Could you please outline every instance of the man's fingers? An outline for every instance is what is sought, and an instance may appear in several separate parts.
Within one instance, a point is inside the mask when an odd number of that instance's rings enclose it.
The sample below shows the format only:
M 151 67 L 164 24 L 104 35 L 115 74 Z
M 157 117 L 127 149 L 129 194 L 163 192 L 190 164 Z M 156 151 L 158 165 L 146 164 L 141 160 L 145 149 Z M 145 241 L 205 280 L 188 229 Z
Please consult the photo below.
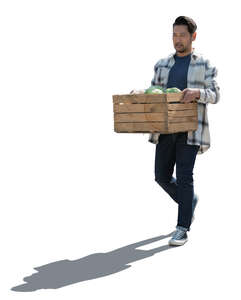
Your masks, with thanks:
M 182 103 L 185 96 L 185 88 L 182 92 L 182 95 L 180 100 Z
M 184 98 L 187 90 L 187 89 L 184 89 L 182 92 L 181 103 Z
M 190 103 L 192 100 L 188 98 L 182 98 L 180 101 L 180 102 L 185 103 Z

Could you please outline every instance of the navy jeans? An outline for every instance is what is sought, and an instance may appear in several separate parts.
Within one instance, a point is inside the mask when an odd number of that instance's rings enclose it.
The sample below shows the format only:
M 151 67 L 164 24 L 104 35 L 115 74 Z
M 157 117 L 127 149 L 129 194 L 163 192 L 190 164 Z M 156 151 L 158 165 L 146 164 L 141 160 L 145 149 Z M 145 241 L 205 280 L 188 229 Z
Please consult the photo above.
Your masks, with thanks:
M 160 134 L 158 144 L 156 145 L 155 160 L 155 180 L 170 196 L 178 205 L 178 215 L 177 226 L 184 227 L 189 231 L 192 217 L 192 201 L 194 197 L 193 172 L 194 165 L 197 153 L 199 149 L 199 145 L 188 145 L 186 141 L 188 132 L 178 132 L 180 133 L 168 134 Z M 173 174 L 175 163 L 176 165 L 176 179 L 172 176 Z

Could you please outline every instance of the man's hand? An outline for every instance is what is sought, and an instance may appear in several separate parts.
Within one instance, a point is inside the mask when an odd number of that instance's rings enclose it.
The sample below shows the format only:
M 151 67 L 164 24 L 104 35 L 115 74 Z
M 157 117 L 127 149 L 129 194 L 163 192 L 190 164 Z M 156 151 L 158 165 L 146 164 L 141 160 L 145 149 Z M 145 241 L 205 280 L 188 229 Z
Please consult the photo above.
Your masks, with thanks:
M 200 90 L 196 88 L 187 88 L 182 91 L 183 93 L 183 98 L 179 100 L 181 101 L 179 102 L 185 103 L 189 103 L 193 101 L 198 101 L 196 100 L 200 98 Z

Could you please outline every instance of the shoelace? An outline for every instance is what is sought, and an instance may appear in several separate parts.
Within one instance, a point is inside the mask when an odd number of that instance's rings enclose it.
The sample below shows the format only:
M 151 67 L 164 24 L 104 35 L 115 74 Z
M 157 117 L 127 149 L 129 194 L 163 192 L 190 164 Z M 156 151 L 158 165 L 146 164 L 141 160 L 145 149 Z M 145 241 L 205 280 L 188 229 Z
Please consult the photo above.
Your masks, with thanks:
M 185 234 L 185 231 L 178 229 L 174 232 L 173 237 L 175 239 L 180 239 L 184 238 Z

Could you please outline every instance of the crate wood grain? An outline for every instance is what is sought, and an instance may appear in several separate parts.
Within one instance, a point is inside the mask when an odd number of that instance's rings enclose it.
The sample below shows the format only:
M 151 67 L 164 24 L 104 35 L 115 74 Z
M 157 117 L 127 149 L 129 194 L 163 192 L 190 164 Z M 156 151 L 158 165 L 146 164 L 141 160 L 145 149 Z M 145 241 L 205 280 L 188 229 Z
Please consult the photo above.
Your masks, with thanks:
M 191 103 L 181 103 L 180 100 L 182 97 L 182 92 L 178 93 L 158 94 L 135 94 L 113 95 L 114 131 L 118 133 L 152 133 L 156 132 L 163 133 L 171 133 L 188 131 L 192 131 L 196 130 L 198 126 L 197 103 L 196 101 Z

